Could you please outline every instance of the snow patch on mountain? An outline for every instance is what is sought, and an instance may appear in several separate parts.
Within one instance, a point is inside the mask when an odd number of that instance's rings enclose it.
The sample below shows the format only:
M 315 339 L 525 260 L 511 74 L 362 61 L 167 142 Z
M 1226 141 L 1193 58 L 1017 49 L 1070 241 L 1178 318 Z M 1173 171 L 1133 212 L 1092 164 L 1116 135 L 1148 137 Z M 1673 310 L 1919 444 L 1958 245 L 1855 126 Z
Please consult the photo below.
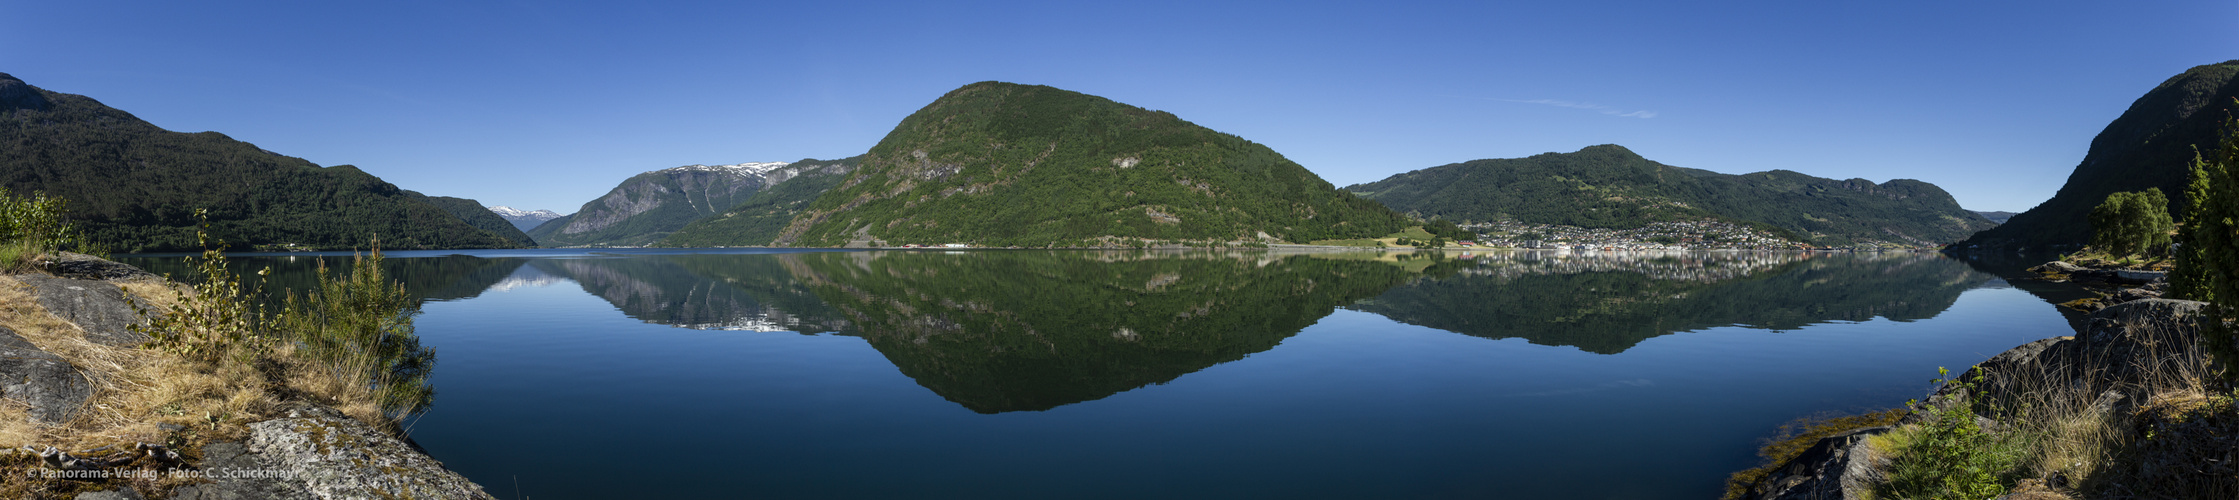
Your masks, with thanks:
M 773 170 L 787 166 L 790 162 L 750 162 L 746 163 L 723 165 L 690 165 L 662 170 L 665 172 L 704 171 L 732 172 L 746 176 L 755 177 L 760 177 Z
M 549 210 L 543 210 L 525 211 L 502 205 L 487 207 L 492 212 L 502 217 L 509 218 L 521 217 L 522 218 L 536 218 L 546 220 L 559 217 L 563 215 Z

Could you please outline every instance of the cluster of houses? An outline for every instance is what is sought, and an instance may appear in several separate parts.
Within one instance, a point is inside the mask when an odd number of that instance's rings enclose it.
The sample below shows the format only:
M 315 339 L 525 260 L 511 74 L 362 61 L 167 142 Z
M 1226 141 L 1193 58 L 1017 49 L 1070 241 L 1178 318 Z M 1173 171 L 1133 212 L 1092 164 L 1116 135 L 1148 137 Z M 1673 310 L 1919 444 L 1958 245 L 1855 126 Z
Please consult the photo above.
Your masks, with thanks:
M 1725 252 L 1709 253 L 1672 250 L 1636 252 L 1584 252 L 1540 251 L 1503 254 L 1500 258 L 1478 259 L 1478 265 L 1459 271 L 1464 274 L 1509 278 L 1528 275 L 1566 275 L 1593 272 L 1624 272 L 1637 273 L 1659 280 L 1714 282 L 1744 277 L 1790 263 L 1813 258 L 1814 254 L 1797 252 Z
M 1544 249 L 1596 250 L 1647 250 L 1670 249 L 1703 250 L 1795 250 L 1806 246 L 1745 226 L 1711 220 L 1652 223 L 1636 229 L 1593 229 L 1562 225 L 1533 224 L 1504 220 L 1461 226 L 1479 233 L 1482 239 L 1470 243 L 1474 246 Z

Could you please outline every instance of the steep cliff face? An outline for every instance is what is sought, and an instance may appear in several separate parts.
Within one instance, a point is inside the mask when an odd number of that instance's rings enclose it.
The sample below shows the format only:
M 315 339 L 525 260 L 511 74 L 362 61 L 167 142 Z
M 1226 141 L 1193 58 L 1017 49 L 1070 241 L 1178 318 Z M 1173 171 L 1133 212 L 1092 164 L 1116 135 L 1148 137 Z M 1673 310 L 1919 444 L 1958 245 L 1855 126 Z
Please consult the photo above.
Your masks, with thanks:
M 767 186 L 741 203 L 718 214 L 696 220 L 667 237 L 657 246 L 678 247 L 769 246 L 785 226 L 810 203 L 848 177 L 859 164 L 862 156 L 837 160 L 805 159 L 765 173 Z
M 2029 210 L 2015 215 L 1999 227 L 1977 234 L 1959 247 L 1994 248 L 2041 248 L 2058 245 L 2082 245 L 2089 239 L 2088 212 L 2112 193 L 2158 188 L 2170 198 L 2171 214 L 2181 214 L 2187 200 L 2183 198 L 2195 149 L 2209 150 L 2218 143 L 2223 122 L 2235 109 L 2234 99 L 2239 97 L 2239 59 L 2216 64 L 2198 66 L 2171 78 L 2139 98 L 2093 140 L 2087 154 L 2053 198 Z
M 548 221 L 528 234 L 546 246 L 638 246 L 656 242 L 697 219 L 719 213 L 736 205 L 771 183 L 766 176 L 771 172 L 785 167 L 788 163 L 748 163 L 733 165 L 694 165 L 647 172 L 629 178 L 603 196 L 584 205 L 576 213 Z

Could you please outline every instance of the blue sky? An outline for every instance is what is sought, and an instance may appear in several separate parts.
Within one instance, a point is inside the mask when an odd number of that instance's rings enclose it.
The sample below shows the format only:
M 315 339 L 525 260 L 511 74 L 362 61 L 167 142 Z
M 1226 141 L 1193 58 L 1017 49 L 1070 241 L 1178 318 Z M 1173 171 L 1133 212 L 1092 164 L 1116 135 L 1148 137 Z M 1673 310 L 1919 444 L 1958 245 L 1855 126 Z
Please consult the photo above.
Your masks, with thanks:
M 1050 85 L 1154 109 L 1267 145 L 1340 186 L 1471 159 L 1517 157 L 1613 142 L 1667 164 L 1732 173 L 1785 169 L 1831 178 L 1920 179 L 1945 187 L 1970 209 L 2022 211 L 2050 197 L 2084 155 L 2090 139 L 2145 91 L 2192 66 L 2239 58 L 2239 1 L 2102 2 L 1752 2 L 1574 1 L 1418 3 L 1370 2 L 358 2 L 6 2 L 10 20 L 0 33 L 0 70 L 51 91 L 87 95 L 174 131 L 213 131 L 324 165 L 353 164 L 406 188 L 523 208 L 571 212 L 637 172 L 682 165 L 845 157 L 867 151 L 903 117 L 955 87 L 985 79 Z

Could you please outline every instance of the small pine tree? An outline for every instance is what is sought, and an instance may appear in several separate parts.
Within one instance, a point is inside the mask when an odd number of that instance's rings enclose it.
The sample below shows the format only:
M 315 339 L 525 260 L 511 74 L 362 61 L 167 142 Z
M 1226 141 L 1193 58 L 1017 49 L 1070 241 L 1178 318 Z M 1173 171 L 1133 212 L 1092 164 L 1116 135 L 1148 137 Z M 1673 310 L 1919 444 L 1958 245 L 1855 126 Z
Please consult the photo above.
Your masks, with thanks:
M 2225 139 L 2216 150 L 2205 156 L 2197 154 L 2192 166 L 2193 179 L 2187 189 L 2188 207 L 2183 243 L 2178 252 L 2177 270 L 2171 277 L 2171 296 L 2209 302 L 2198 322 L 2210 352 L 2224 364 L 2226 378 L 2239 377 L 2239 370 L 2231 369 L 2239 360 L 2239 350 L 2231 327 L 2226 322 L 2239 315 L 2239 307 L 2226 307 L 2227 303 L 2239 297 L 2239 121 L 2227 118 Z

